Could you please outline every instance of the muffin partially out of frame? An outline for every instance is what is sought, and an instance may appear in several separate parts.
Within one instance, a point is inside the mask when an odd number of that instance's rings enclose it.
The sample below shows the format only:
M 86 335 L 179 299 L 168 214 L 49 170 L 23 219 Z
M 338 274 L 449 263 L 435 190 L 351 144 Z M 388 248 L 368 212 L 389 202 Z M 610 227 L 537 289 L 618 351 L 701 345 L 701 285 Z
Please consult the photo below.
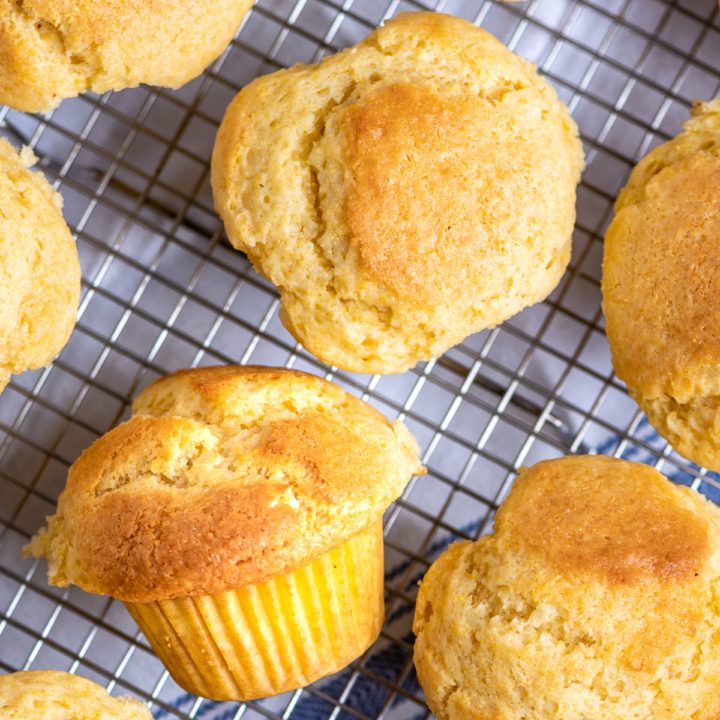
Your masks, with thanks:
M 0 719 L 5 720 L 153 720 L 147 706 L 131 698 L 110 696 L 104 688 L 89 680 L 65 672 L 39 670 L 11 673 L 0 677 Z
M 300 65 L 257 79 L 241 91 L 226 111 L 213 152 L 212 181 L 215 203 L 230 239 L 279 290 L 282 302 L 281 316 L 290 333 L 324 362 L 357 372 L 397 373 L 442 353 L 474 332 L 497 325 L 553 291 L 568 264 L 575 211 L 575 191 L 582 165 L 582 147 L 567 109 L 532 65 L 511 52 L 488 33 L 463 20 L 438 13 L 410 13 L 387 22 L 359 44 L 312 66 Z
M 80 294 L 80 265 L 75 243 L 61 212 L 62 198 L 39 172 L 33 172 L 30 168 L 34 158 L 28 149 L 19 153 L 8 143 L 0 138 L 0 392 L 5 387 L 11 375 L 46 366 L 66 343 L 74 327 Z
M 657 431 L 682 455 L 701 465 L 720 472 L 720 232 L 720 98 L 707 103 L 697 103 L 681 134 L 653 150 L 634 168 L 627 185 L 616 202 L 616 215 L 605 236 L 602 286 L 603 306 L 614 368 Z
M 187 690 L 210 698 L 244 700 L 297 688 L 345 666 L 374 642 L 384 619 L 382 513 L 400 494 L 413 473 L 421 471 L 416 442 L 401 422 L 389 423 L 378 411 L 331 383 L 304 373 L 260 367 L 219 367 L 180 372 L 155 382 L 135 399 L 132 418 L 99 439 L 72 466 L 55 514 L 28 547 L 35 555 L 48 557 L 50 582 L 60 586 L 73 583 L 89 591 L 122 599 L 177 682 Z
M 252 4 L 250 0 L 0 0 L 0 102 L 16 109 L 33 112 L 51 110 L 63 100 L 87 91 L 102 92 L 132 87 L 142 83 L 176 88 L 193 79 L 225 49 Z
M 720 510 L 694 491 L 674 485 L 649 466 L 598 456 L 578 456 L 540 463 L 522 472 L 497 514 L 494 533 L 472 543 L 456 543 L 433 564 L 421 584 L 413 625 L 417 638 L 414 655 L 418 676 L 433 712 L 442 720 L 580 720 L 716 720 L 720 715 Z

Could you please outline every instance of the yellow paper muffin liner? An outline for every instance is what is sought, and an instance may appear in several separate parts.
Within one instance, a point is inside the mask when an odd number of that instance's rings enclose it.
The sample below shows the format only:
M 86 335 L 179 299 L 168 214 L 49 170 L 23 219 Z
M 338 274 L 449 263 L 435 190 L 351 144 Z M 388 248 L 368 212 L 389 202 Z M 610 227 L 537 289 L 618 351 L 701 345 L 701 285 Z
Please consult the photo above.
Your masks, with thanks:
M 276 694 L 300 687 L 341 669 L 367 649 L 378 636 L 384 619 L 382 523 L 378 522 L 305 566 L 262 583 L 211 595 L 143 603 L 126 603 L 127 608 L 177 683 L 189 692 L 216 700 L 247 700 Z

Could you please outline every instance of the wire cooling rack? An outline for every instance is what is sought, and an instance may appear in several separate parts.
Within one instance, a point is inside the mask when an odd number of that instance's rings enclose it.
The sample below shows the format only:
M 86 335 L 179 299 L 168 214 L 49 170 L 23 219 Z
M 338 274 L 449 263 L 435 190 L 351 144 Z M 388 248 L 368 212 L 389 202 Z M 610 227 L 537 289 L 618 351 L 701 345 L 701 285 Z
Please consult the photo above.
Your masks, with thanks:
M 611 370 L 600 307 L 601 242 L 615 196 L 635 162 L 652 147 L 676 133 L 694 98 L 710 99 L 720 87 L 720 18 L 715 0 L 533 0 L 515 5 L 481 0 L 402 1 L 374 0 L 262 0 L 250 13 L 233 43 L 205 74 L 176 93 L 146 88 L 67 101 L 50 115 L 30 116 L 0 107 L 0 133 L 34 148 L 43 170 L 65 196 L 65 216 L 75 233 L 83 267 L 83 297 L 73 338 L 52 367 L 14 378 L 0 400 L 0 669 L 58 668 L 86 675 L 118 694 L 132 694 L 149 703 L 156 718 L 423 718 L 429 715 L 413 672 L 411 620 L 417 581 L 450 540 L 476 537 L 486 531 L 519 466 L 566 453 L 599 452 L 652 463 L 672 477 L 719 500 L 717 478 L 681 459 L 654 433 Z M 208 161 L 216 128 L 231 97 L 253 77 L 299 61 L 312 61 L 362 38 L 377 24 L 401 10 L 436 9 L 463 16 L 490 30 L 515 51 L 534 61 L 554 84 L 579 123 L 587 155 L 570 268 L 551 298 L 491 331 L 480 333 L 438 359 L 397 377 L 364 376 L 331 371 L 299 348 L 277 320 L 277 294 L 226 241 L 210 200 Z M 300 691 L 249 704 L 215 703 L 187 695 L 169 677 L 120 603 L 72 589 L 49 588 L 43 564 L 22 559 L 18 551 L 53 508 L 71 462 L 93 440 L 127 415 L 129 399 L 153 379 L 176 368 L 218 363 L 251 363 L 291 366 L 330 377 L 393 417 L 402 416 L 422 445 L 429 474 L 414 481 L 386 517 L 387 623 L 376 645 L 348 669 Z

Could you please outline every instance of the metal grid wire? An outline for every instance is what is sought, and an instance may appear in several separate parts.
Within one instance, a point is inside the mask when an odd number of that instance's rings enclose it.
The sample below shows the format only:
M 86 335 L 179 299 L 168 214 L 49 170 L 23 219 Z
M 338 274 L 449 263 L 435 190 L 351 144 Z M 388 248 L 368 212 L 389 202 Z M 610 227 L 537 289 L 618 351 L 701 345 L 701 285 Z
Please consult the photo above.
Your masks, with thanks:
M 476 0 L 261 0 L 249 15 L 233 43 L 205 74 L 177 92 L 145 88 L 67 101 L 49 115 L 29 116 L 0 107 L 0 132 L 35 149 L 41 167 L 65 198 L 65 215 L 75 233 L 83 267 L 83 293 L 78 324 L 70 342 L 52 367 L 14 378 L 0 400 L 0 670 L 52 667 L 85 674 L 118 694 L 132 694 L 148 702 L 156 718 L 423 718 L 428 716 L 412 667 L 411 617 L 418 578 L 450 540 L 476 537 L 486 531 L 519 466 L 566 453 L 599 452 L 648 462 L 717 500 L 720 494 L 717 477 L 684 461 L 656 436 L 611 370 L 599 302 L 602 235 L 611 216 L 612 202 L 634 163 L 655 145 L 676 133 L 693 99 L 714 97 L 720 85 L 720 18 L 715 0 L 532 0 L 518 5 Z M 276 291 L 253 271 L 245 257 L 227 245 L 208 190 L 208 159 L 217 125 L 228 102 L 253 77 L 299 61 L 314 61 L 362 38 L 377 24 L 401 10 L 435 9 L 463 16 L 490 30 L 515 51 L 534 61 L 557 88 L 581 127 L 587 157 L 570 268 L 551 298 L 495 329 L 478 334 L 441 357 L 400 376 L 362 376 L 333 371 L 304 352 L 278 323 Z M 120 603 L 72 589 L 49 588 L 44 565 L 20 558 L 19 550 L 53 508 L 71 462 L 93 440 L 127 415 L 129 399 L 157 376 L 184 366 L 249 362 L 297 367 L 330 377 L 393 417 L 402 417 L 420 441 L 429 473 L 413 481 L 385 518 L 388 620 L 377 644 L 347 670 L 302 690 L 250 704 L 215 703 L 189 696 L 172 681 Z

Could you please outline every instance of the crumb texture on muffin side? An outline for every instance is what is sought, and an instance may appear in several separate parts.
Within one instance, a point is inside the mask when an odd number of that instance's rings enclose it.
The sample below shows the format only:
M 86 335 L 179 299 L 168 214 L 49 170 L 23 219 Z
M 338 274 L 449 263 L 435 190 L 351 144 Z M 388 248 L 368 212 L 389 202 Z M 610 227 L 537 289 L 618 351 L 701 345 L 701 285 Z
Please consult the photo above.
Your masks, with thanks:
M 59 500 L 57 512 L 28 546 L 34 554 L 48 556 L 50 581 L 58 585 L 71 584 L 133 603 L 210 594 L 260 582 L 309 562 L 374 524 L 402 491 L 413 473 L 422 471 L 415 440 L 401 422 L 390 423 L 380 412 L 326 380 L 299 372 L 270 368 L 229 366 L 182 371 L 155 382 L 135 399 L 132 418 L 95 441 L 70 468 L 67 485 Z
M 106 690 L 90 680 L 65 672 L 44 670 L 11 673 L 0 676 L 0 719 L 5 720 L 152 720 L 152 715 L 146 706 L 132 698 L 110 696 Z
M 42 111 L 52 109 L 63 99 L 90 90 L 98 93 L 135 86 L 141 83 L 178 87 L 196 76 L 219 55 L 232 38 L 240 23 L 252 4 L 249 0 L 102 0 L 0 0 L 0 103 L 25 111 Z
M 433 564 L 421 584 L 415 616 L 415 664 L 431 708 L 441 720 L 568 720 L 589 719 L 617 720 L 716 720 L 720 711 L 720 510 L 694 491 L 676 486 L 648 466 L 600 456 L 580 456 L 542 462 L 522 472 L 497 514 L 494 533 L 472 543 L 456 543 Z
M 238 94 L 222 122 L 213 154 L 212 181 L 215 203 L 230 239 L 280 290 L 285 326 L 312 352 L 328 363 L 361 372 L 399 372 L 442 352 L 477 330 L 495 325 L 550 294 L 569 261 L 576 187 L 582 165 L 582 150 L 575 125 L 553 89 L 529 63 L 515 55 L 491 35 L 465 21 L 438 13 L 409 13 L 389 21 L 362 42 L 315 65 L 301 65 L 257 79 Z
M 616 215 L 605 237 L 602 290 L 604 311 L 615 370 L 658 431 L 682 454 L 701 465 L 720 471 L 720 333 L 720 242 L 720 98 L 707 103 L 697 103 L 681 134 L 653 150 L 637 165 L 616 204 Z
M 31 171 L 27 165 L 34 160 L 29 150 L 17 153 L 9 143 L 0 138 L 0 308 L 0 391 L 6 385 L 11 375 L 46 365 L 65 345 L 74 326 L 80 293 L 80 266 L 75 242 L 61 214 L 62 198 L 40 173 Z

